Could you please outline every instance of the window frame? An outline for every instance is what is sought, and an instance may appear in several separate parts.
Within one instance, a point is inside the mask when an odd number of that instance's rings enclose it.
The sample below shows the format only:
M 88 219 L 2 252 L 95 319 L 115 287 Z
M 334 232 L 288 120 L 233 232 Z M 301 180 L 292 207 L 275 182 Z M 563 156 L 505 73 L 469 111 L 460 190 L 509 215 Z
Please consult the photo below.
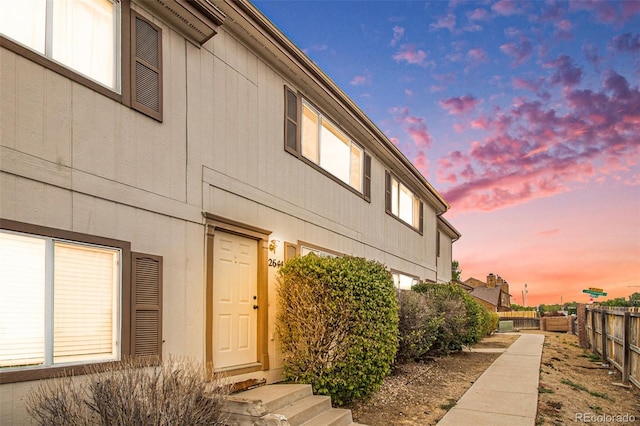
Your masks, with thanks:
M 309 99 L 305 97 L 300 93 L 286 86 L 284 86 L 284 149 L 305 163 L 365 200 L 371 203 L 371 165 L 372 157 L 362 144 L 361 144 L 340 126 L 331 117 L 327 115 Z M 302 139 L 303 109 L 305 103 L 318 115 L 318 139 L 323 119 L 345 137 L 349 139 L 349 153 L 355 145 L 362 154 L 360 165 L 361 170 L 360 177 L 361 191 L 320 165 L 320 141 L 318 141 L 318 163 L 306 157 L 303 153 Z M 349 161 L 351 162 L 351 155 Z
M 406 185 L 391 172 L 388 170 L 385 171 L 385 212 L 402 223 L 422 235 L 424 232 L 424 202 L 413 190 Z M 415 211 L 416 205 L 412 206 L 414 218 L 413 219 L 418 223 L 409 223 L 400 216 L 400 193 L 401 187 L 403 187 L 412 194 L 413 200 L 417 201 L 417 212 Z M 394 181 L 398 183 L 397 200 L 394 200 L 392 186 Z M 394 211 L 394 201 L 398 209 L 398 215 Z
M 119 56 L 116 60 L 121 65 L 115 77 L 120 83 L 119 91 L 107 87 L 67 66 L 60 63 L 28 47 L 0 34 L 0 47 L 4 48 L 68 79 L 160 122 L 163 122 L 163 96 L 162 29 L 152 22 L 146 17 L 131 9 L 131 0 L 113 0 L 120 8 L 119 15 L 120 21 L 116 29 L 114 44 Z M 160 59 L 159 68 L 159 110 L 155 111 L 135 101 L 132 91 L 135 87 L 135 78 L 134 69 L 136 61 L 132 56 L 132 46 L 136 42 L 131 38 L 136 34 L 132 27 L 135 17 L 143 20 L 159 31 L 159 50 Z
M 41 226 L 4 219 L 0 219 L 0 229 L 12 232 L 40 237 L 48 238 L 95 246 L 112 248 L 120 250 L 121 260 L 121 267 L 119 315 L 120 317 L 118 334 L 120 338 L 119 348 L 120 352 L 119 360 L 99 361 L 91 361 L 65 364 L 43 365 L 19 367 L 7 367 L 0 369 L 0 383 L 9 383 L 42 379 L 55 377 L 65 373 L 78 374 L 84 374 L 88 366 L 95 365 L 108 365 L 119 362 L 125 357 L 132 354 L 131 317 L 131 247 L 129 242 Z

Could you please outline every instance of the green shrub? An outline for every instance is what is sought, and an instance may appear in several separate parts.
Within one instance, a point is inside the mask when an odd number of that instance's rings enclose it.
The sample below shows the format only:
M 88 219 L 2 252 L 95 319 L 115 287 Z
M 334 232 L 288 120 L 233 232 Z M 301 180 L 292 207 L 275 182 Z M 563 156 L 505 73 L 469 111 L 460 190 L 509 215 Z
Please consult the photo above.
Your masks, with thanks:
M 404 363 L 409 361 L 418 360 L 427 355 L 438 337 L 438 331 L 444 320 L 444 314 L 436 310 L 430 303 L 426 295 L 412 291 L 404 290 L 398 291 L 399 307 L 399 339 L 398 350 L 396 356 L 396 363 Z
M 432 347 L 431 353 L 448 353 L 461 350 L 463 346 L 471 345 L 479 341 L 489 332 L 491 316 L 485 307 L 477 302 L 461 287 L 455 284 L 440 284 L 420 283 L 413 287 L 414 291 L 425 295 L 431 307 L 442 315 L 442 322 L 437 331 L 437 337 Z
M 490 335 L 495 332 L 498 328 L 499 323 L 500 319 L 497 313 L 495 312 L 490 312 L 488 311 L 490 315 L 489 327 L 488 328 L 487 335 Z
M 160 366 L 154 366 L 148 362 L 128 360 L 111 366 L 91 367 L 88 375 L 79 378 L 65 377 L 44 381 L 27 396 L 27 410 L 37 425 L 69 425 L 73 426 L 106 425 L 113 426 L 140 425 L 173 425 L 178 424 L 201 425 L 226 425 L 227 414 L 223 411 L 224 399 L 229 392 L 229 386 L 219 377 L 209 378 L 204 367 L 187 359 L 171 358 Z
M 391 275 L 381 263 L 352 257 L 321 257 L 311 254 L 290 260 L 279 270 L 278 307 L 276 328 L 283 355 L 283 369 L 286 380 L 312 384 L 315 393 L 331 396 L 334 403 L 344 405 L 373 393 L 388 373 L 396 353 L 398 338 L 398 305 Z

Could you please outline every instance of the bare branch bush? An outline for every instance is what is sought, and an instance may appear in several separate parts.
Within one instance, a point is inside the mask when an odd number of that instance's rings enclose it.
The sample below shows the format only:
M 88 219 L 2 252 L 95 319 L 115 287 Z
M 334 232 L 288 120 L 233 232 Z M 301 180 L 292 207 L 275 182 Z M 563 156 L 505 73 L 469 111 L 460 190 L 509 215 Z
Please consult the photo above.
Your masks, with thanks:
M 38 425 L 155 425 L 164 426 L 180 424 L 199 425 L 223 425 L 226 419 L 224 410 L 225 398 L 229 393 L 231 385 L 219 374 L 209 379 L 205 368 L 197 362 L 183 358 L 171 357 L 158 367 L 146 361 L 126 360 L 115 365 L 90 367 L 87 375 L 79 379 L 64 377 L 43 382 L 28 395 L 27 410 Z

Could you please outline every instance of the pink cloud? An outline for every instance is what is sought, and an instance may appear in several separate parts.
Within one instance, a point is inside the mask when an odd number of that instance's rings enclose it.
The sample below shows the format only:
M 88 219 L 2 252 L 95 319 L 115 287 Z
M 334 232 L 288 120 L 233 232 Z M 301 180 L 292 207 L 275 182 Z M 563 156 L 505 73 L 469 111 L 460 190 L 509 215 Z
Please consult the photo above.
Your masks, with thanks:
M 391 46 L 396 46 L 396 45 L 402 38 L 404 36 L 405 30 L 403 27 L 398 26 L 394 26 L 392 30 L 393 32 L 393 37 L 390 43 Z
M 395 120 L 400 123 L 403 129 L 409 136 L 415 145 L 416 146 L 422 148 L 429 148 L 432 144 L 432 139 L 425 122 L 424 118 L 410 115 L 410 110 L 406 107 L 397 107 L 392 110 L 392 112 L 395 116 Z
M 427 54 L 422 50 L 416 49 L 415 45 L 411 44 L 405 44 L 400 46 L 400 50 L 391 58 L 397 62 L 406 62 L 410 64 L 413 64 L 422 66 L 426 66 L 426 62 Z
M 596 17 L 602 22 L 611 24 L 616 22 L 618 15 L 617 6 L 615 6 L 615 2 L 588 0 L 572 0 L 569 2 L 570 10 L 575 11 L 585 10 L 586 11 L 595 12 Z
M 512 0 L 501 0 L 493 4 L 491 8 L 496 14 L 504 16 L 509 16 L 522 13 L 518 8 L 516 2 Z
M 598 48 L 594 45 L 590 43 L 585 43 L 582 47 L 582 52 L 585 58 L 586 59 L 595 66 L 598 67 L 602 59 L 602 58 L 599 54 Z
M 429 165 L 429 161 L 424 151 L 423 150 L 419 150 L 416 156 L 414 157 L 413 162 L 414 166 L 424 175 L 428 175 Z
M 556 69 L 555 73 L 551 76 L 551 83 L 556 84 L 560 84 L 566 87 L 571 87 L 580 83 L 582 78 L 582 70 L 574 65 L 570 57 L 566 55 L 560 55 L 557 59 L 544 64 L 544 68 L 554 68 Z
M 636 1 L 627 1 L 623 3 L 623 7 L 622 16 L 623 20 L 628 20 L 635 16 L 635 15 L 640 14 L 640 2 Z
M 491 14 L 485 9 L 478 8 L 468 13 L 467 16 L 469 20 L 476 21 L 487 21 L 491 19 Z
M 488 59 L 487 55 L 484 49 L 480 48 L 477 48 L 469 50 L 468 55 L 468 56 L 476 62 L 486 62 Z
M 533 46 L 529 39 L 521 35 L 519 43 L 513 42 L 507 43 L 500 46 L 501 51 L 514 59 L 513 66 L 518 66 L 525 62 L 532 56 L 533 50 Z
M 573 38 L 572 30 L 573 26 L 570 20 L 565 19 L 560 21 L 555 24 L 556 31 L 554 35 L 555 39 L 565 40 L 569 40 Z
M 449 114 L 457 115 L 461 114 L 465 114 L 472 111 L 482 101 L 470 95 L 466 95 L 461 97 L 453 97 L 443 100 L 439 102 L 441 107 L 449 111 Z
M 601 91 L 579 90 L 568 87 L 562 92 L 566 106 L 562 114 L 538 101 L 521 100 L 506 111 L 497 110 L 490 115 L 480 117 L 470 123 L 471 128 L 484 130 L 489 134 L 484 139 L 473 142 L 466 153 L 452 153 L 437 162 L 436 174 L 439 179 L 453 184 L 442 194 L 458 211 L 469 210 L 488 211 L 526 202 L 535 198 L 546 197 L 571 190 L 574 186 L 600 182 L 606 179 L 613 179 L 631 185 L 638 185 L 638 180 L 627 177 L 638 166 L 640 155 L 640 88 L 631 86 L 624 77 L 609 70 L 604 76 Z
M 512 77 L 512 85 L 514 89 L 522 89 L 530 91 L 533 93 L 539 92 L 541 88 L 543 83 L 543 79 L 539 79 L 535 81 L 528 80 L 518 77 Z
M 614 37 L 609 44 L 609 48 L 615 52 L 622 53 L 633 53 L 640 52 L 640 34 L 625 33 Z
M 359 86 L 360 85 L 364 85 L 369 83 L 369 79 L 367 76 L 363 75 L 357 75 L 359 76 L 354 76 L 352 80 L 348 83 L 351 85 Z
M 436 23 L 430 25 L 430 28 L 434 30 L 443 29 L 447 29 L 451 32 L 454 32 L 456 24 L 456 17 L 453 13 L 449 13 L 444 16 L 439 18 Z

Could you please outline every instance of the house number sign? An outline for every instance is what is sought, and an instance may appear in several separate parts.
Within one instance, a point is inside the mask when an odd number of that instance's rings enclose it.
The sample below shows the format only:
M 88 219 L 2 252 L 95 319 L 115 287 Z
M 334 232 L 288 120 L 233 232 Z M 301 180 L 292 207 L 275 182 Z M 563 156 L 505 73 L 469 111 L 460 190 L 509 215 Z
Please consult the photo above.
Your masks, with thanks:
M 284 264 L 285 263 L 281 260 L 273 259 L 274 258 L 269 258 L 268 261 L 268 266 L 271 267 L 278 268 L 283 266 Z

